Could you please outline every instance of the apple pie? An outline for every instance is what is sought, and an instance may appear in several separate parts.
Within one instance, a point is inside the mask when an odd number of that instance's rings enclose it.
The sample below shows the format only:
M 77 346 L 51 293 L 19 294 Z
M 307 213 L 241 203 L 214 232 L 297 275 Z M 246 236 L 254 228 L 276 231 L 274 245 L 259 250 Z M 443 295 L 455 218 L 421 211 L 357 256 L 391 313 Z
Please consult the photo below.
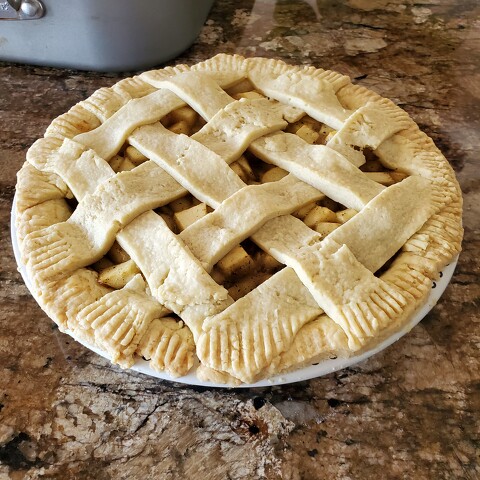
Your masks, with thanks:
M 459 253 L 462 236 L 461 193 L 452 168 L 431 140 L 405 112 L 389 100 L 352 82 L 345 75 L 312 67 L 291 66 L 277 60 L 221 54 L 192 66 L 181 65 L 149 71 L 99 90 L 57 118 L 27 152 L 27 161 L 19 172 L 16 195 L 16 231 L 23 262 L 41 306 L 59 326 L 107 353 L 113 362 L 127 369 L 143 356 L 153 368 L 178 378 L 194 368 L 200 378 L 230 383 L 251 382 L 325 358 L 356 355 L 400 329 L 425 301 L 439 272 Z

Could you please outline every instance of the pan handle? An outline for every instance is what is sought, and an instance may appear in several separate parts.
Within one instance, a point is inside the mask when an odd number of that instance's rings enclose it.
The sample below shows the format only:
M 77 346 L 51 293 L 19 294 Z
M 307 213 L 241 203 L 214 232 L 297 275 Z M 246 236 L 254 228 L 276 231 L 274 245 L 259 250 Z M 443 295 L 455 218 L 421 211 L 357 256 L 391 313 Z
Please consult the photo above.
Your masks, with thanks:
M 0 0 L 0 20 L 32 20 L 41 18 L 45 12 L 45 8 L 40 0 Z

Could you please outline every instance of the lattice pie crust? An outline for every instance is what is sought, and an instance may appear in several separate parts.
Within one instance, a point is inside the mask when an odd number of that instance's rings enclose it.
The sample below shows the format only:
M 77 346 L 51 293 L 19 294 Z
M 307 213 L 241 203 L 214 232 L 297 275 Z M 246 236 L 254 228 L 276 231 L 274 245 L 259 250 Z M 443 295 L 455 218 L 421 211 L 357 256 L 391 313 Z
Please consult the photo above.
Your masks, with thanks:
M 461 194 L 451 167 L 433 143 L 398 106 L 366 89 L 352 84 L 347 77 L 331 71 L 287 65 L 281 61 L 220 55 L 191 67 L 183 65 L 148 72 L 99 90 L 53 121 L 42 138 L 33 144 L 19 173 L 16 198 L 18 240 L 24 262 L 43 310 L 60 326 L 109 353 L 115 363 L 128 368 L 138 355 L 150 360 L 151 367 L 181 377 L 199 360 L 198 376 L 224 382 L 251 382 L 320 358 L 352 354 L 366 348 L 401 326 L 425 300 L 438 273 L 461 249 Z

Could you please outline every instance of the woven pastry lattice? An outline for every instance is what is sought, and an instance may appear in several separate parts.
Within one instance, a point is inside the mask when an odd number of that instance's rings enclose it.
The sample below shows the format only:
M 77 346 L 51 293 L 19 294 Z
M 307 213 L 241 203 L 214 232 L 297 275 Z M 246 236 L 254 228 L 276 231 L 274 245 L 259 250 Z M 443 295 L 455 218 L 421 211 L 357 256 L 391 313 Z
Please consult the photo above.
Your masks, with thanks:
M 460 192 L 451 167 L 431 141 L 400 108 L 372 92 L 351 84 L 347 76 L 308 67 L 293 67 L 276 60 L 220 55 L 191 67 L 180 66 L 147 72 L 100 90 L 52 122 L 45 135 L 31 147 L 17 183 L 17 232 L 23 259 L 43 308 L 57 323 L 109 353 L 113 361 L 128 368 L 137 355 L 149 359 L 153 368 L 181 376 L 190 370 L 197 356 L 201 365 L 199 372 L 206 378 L 248 382 L 325 355 L 351 355 L 398 327 L 423 303 L 438 272 L 459 251 L 462 234 Z M 211 273 L 217 263 L 247 238 L 284 266 L 236 302 Z M 99 282 L 94 268 L 116 241 L 139 271 L 123 287 L 114 289 Z M 327 197 L 356 214 L 327 233 L 320 233 L 292 214 Z M 207 214 L 175 233 L 157 210 L 191 193 Z M 231 166 L 246 152 L 265 164 L 281 167 L 285 176 L 271 183 L 245 182 Z M 191 136 L 165 128 L 167 116 L 188 104 L 203 119 L 201 127 Z M 288 127 L 306 116 L 331 130 L 325 144 L 311 143 L 289 131 Z M 383 168 L 401 174 L 401 181 L 385 187 L 362 169 L 367 151 L 373 152 Z M 112 165 L 129 144 L 145 159 L 133 168 L 116 173 Z M 239 85 L 248 84 L 254 93 L 234 97 Z

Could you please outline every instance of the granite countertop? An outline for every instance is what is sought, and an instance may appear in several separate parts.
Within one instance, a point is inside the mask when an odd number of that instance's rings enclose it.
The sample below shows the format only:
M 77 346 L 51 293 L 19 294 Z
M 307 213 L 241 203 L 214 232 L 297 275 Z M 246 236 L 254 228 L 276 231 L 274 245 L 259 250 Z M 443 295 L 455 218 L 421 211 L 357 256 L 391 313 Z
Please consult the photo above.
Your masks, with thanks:
M 0 390 L 0 479 L 127 479 L 147 478 L 170 479 L 380 479 L 471 479 L 480 477 L 480 372 L 479 283 L 480 173 L 480 6 L 476 0 L 425 0 L 421 2 L 393 0 L 285 1 L 217 0 L 196 43 L 174 62 L 194 63 L 221 52 L 280 58 L 295 64 L 314 64 L 350 75 L 356 82 L 392 99 L 404 108 L 435 141 L 453 165 L 464 193 L 465 240 L 455 275 L 439 303 L 418 326 L 387 350 L 356 366 L 311 381 L 259 389 L 236 390 L 190 387 L 120 370 L 58 331 L 32 298 L 17 271 L 10 242 L 10 214 L 17 171 L 24 161 L 26 150 L 43 132 L 52 119 L 102 86 L 107 86 L 128 74 L 105 74 L 0 63 L 0 185 L 2 246 L 1 251 Z

